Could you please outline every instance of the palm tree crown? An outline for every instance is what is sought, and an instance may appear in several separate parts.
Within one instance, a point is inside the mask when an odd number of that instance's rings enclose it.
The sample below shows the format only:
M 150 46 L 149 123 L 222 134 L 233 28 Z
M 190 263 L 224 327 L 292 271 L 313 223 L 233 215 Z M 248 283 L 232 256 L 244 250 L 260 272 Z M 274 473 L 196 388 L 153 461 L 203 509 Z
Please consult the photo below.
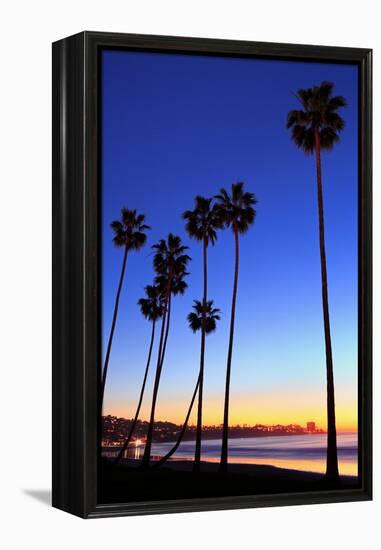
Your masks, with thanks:
M 111 223 L 111 227 L 114 232 L 113 242 L 116 247 L 125 247 L 130 250 L 138 250 L 144 246 L 147 238 L 145 231 L 150 229 L 150 226 L 144 224 L 145 218 L 145 214 L 137 214 L 135 209 L 130 210 L 124 207 L 121 209 L 121 220 L 115 220 Z
M 208 334 L 216 330 L 216 321 L 220 320 L 220 309 L 213 307 L 213 300 L 207 301 L 205 311 L 204 310 L 202 302 L 198 300 L 194 300 L 194 304 L 192 307 L 194 311 L 188 314 L 187 318 L 188 320 L 189 326 L 193 332 L 197 332 L 199 330 L 204 326 L 205 333 Z
M 186 219 L 186 229 L 191 238 L 193 238 L 199 241 L 206 240 L 206 243 L 214 245 L 217 238 L 216 229 L 221 227 L 221 219 L 219 215 L 219 211 L 216 205 L 211 206 L 213 199 L 200 196 L 195 196 L 195 209 L 185 211 L 182 216 L 185 221 Z
M 163 281 L 163 277 L 167 277 L 174 280 L 179 276 L 189 275 L 186 271 L 186 267 L 191 258 L 184 252 L 189 248 L 181 244 L 181 238 L 170 233 L 167 238 L 167 240 L 162 239 L 156 244 L 151 247 L 155 252 L 153 262 L 154 268 L 158 276 L 158 282 Z
M 341 116 L 337 113 L 338 109 L 346 106 L 346 100 L 341 96 L 332 96 L 334 84 L 329 82 L 322 82 L 319 86 L 315 86 L 307 89 L 301 89 L 295 94 L 304 109 L 298 110 L 292 110 L 288 113 L 286 127 L 292 129 L 292 139 L 298 148 L 302 149 L 307 154 L 312 154 L 316 146 L 316 131 L 320 136 L 320 148 L 330 150 L 339 140 L 339 135 L 344 128 L 345 122 Z
M 241 234 L 243 234 L 247 232 L 250 226 L 255 220 L 256 212 L 253 207 L 257 202 L 257 200 L 254 193 L 244 191 L 244 184 L 240 182 L 232 184 L 231 189 L 231 195 L 225 189 L 221 189 L 219 194 L 215 197 L 218 201 L 217 205 L 218 213 L 222 224 L 227 227 L 231 226 L 233 230 Z
M 145 288 L 145 293 L 147 297 L 139 299 L 138 304 L 140 308 L 142 315 L 146 318 L 151 321 L 155 321 L 163 315 L 165 304 L 165 298 L 163 294 L 162 289 L 157 285 L 147 285 Z
M 183 295 L 188 287 L 187 283 L 185 282 L 184 277 L 190 274 L 185 270 L 179 273 L 175 276 L 172 277 L 171 282 L 171 292 L 173 296 L 179 295 Z M 160 289 L 160 290 L 164 296 L 168 285 L 168 276 L 164 275 L 158 275 L 155 279 L 155 283 Z

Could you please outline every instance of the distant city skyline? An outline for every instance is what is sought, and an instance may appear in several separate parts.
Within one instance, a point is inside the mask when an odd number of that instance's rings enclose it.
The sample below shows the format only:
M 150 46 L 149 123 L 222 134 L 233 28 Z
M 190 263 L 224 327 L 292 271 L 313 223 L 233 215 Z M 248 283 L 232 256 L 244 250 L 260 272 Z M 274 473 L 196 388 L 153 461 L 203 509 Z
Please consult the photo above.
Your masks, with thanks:
M 267 425 L 268 424 L 255 423 L 257 424 L 246 424 L 248 423 L 231 425 L 232 428 L 236 427 L 243 428 L 250 428 L 248 429 L 264 427 L 265 428 L 273 428 L 277 427 L 282 428 L 288 428 L 292 427 L 297 428 L 301 428 L 311 432 L 315 431 L 321 431 L 321 429 L 316 422 L 311 420 L 305 422 L 303 426 L 297 423 L 283 424 L 279 423 Z M 109 414 L 107 415 L 103 415 L 103 419 L 107 419 L 110 418 L 114 420 L 121 421 L 126 421 L 128 422 L 132 420 L 131 418 L 119 417 Z M 170 421 L 166 421 L 158 418 L 155 422 L 158 424 L 164 423 L 165 424 L 173 424 L 178 425 L 175 423 Z M 217 425 L 215 424 L 202 424 L 206 428 L 220 428 L 222 424 Z M 189 424 L 189 428 L 195 428 L 196 424 L 191 422 Z M 143 419 L 139 421 L 142 423 L 148 422 Z M 178 426 L 182 426 L 179 423 Z
M 235 425 L 230 427 L 230 435 L 233 439 L 237 438 L 286 436 L 305 435 L 321 435 L 327 432 L 316 426 L 315 422 L 307 422 L 305 426 L 301 426 L 298 424 L 280 425 L 282 424 L 270 425 L 257 424 L 255 425 Z M 119 447 L 124 443 L 126 435 L 131 425 L 132 419 L 119 418 L 109 415 L 103 417 L 102 440 L 102 448 Z M 182 426 L 171 422 L 165 422 L 158 420 L 155 424 L 155 441 L 160 443 L 176 440 L 180 431 Z M 132 448 L 136 445 L 143 445 L 146 440 L 146 421 L 139 421 L 136 425 L 133 438 L 131 441 Z M 203 425 L 203 437 L 208 440 L 221 438 L 222 429 L 222 425 Z M 189 424 L 186 434 L 185 440 L 190 440 L 194 439 L 196 428 L 196 424 Z
M 105 352 L 123 253 L 112 245 L 111 221 L 119 218 L 122 206 L 144 213 L 151 228 L 145 248 L 129 255 L 105 393 L 104 413 L 126 418 L 133 417 L 145 366 L 151 329 L 136 305 L 146 285 L 153 282 L 151 246 L 171 231 L 181 236 L 192 258 L 186 294 L 173 300 L 173 318 L 158 399 L 156 419 L 182 424 L 197 379 L 200 337 L 191 333 L 185 320 L 194 299 L 202 298 L 202 248 L 186 235 L 181 214 L 192 207 L 195 194 L 210 197 L 237 181 L 244 181 L 247 190 L 255 193 L 258 200 L 256 223 L 241 240 L 241 250 L 229 424 L 301 424 L 312 421 L 326 430 L 326 399 L 324 339 L 322 317 L 314 157 L 305 157 L 291 142 L 285 123 L 287 112 L 298 105 L 292 92 L 328 80 L 335 83 L 335 92 L 347 98 L 348 106 L 342 113 L 347 125 L 334 152 L 322 155 L 326 225 L 326 238 L 335 381 L 337 429 L 341 432 L 357 431 L 357 101 L 357 67 L 348 65 L 112 51 L 102 53 L 102 160 L 103 348 Z M 230 231 L 219 232 L 216 246 L 209 249 L 209 296 L 223 312 L 216 333 L 207 337 L 203 425 L 218 425 L 222 423 L 228 328 L 233 275 L 233 238 Z M 154 359 L 140 419 L 148 419 L 155 363 Z M 195 424 L 195 409 L 190 420 Z

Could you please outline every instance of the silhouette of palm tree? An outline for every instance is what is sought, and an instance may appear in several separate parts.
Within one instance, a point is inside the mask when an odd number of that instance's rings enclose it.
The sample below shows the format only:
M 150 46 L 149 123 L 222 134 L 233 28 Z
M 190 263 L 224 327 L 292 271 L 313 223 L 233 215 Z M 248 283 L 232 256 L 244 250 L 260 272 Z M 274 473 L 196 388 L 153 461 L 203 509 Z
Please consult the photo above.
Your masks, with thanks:
M 209 243 L 213 245 L 215 244 L 217 237 L 216 229 L 221 228 L 221 221 L 216 205 L 212 205 L 212 199 L 196 196 L 194 209 L 184 212 L 183 219 L 186 220 L 186 229 L 190 237 L 202 242 L 203 246 L 203 296 L 202 307 L 206 315 L 207 301 L 207 251 Z M 200 468 L 201 446 L 202 420 L 203 387 L 206 323 L 201 325 L 201 347 L 200 366 L 197 425 L 194 470 L 198 472 Z
M 225 227 L 231 227 L 234 236 L 235 244 L 235 265 L 230 324 L 229 342 L 227 360 L 225 392 L 221 458 L 219 469 L 222 473 L 227 471 L 228 455 L 228 433 L 229 411 L 229 400 L 232 354 L 234 333 L 236 300 L 238 283 L 239 261 L 239 236 L 246 233 L 255 220 L 256 212 L 253 207 L 257 202 L 254 194 L 249 192 L 244 192 L 244 185 L 241 181 L 231 185 L 231 195 L 224 189 L 220 189 L 220 194 L 216 196 L 220 217 Z
M 195 300 L 193 307 L 194 311 L 188 315 L 188 320 L 190 328 L 194 333 L 201 329 L 201 344 L 200 361 L 199 384 L 199 396 L 197 422 L 194 471 L 198 472 L 200 470 L 201 450 L 202 420 L 202 395 L 204 367 L 205 343 L 205 336 L 216 329 L 216 321 L 220 319 L 220 310 L 216 308 L 213 308 L 213 301 L 211 300 L 206 302 L 206 303 Z
M 161 288 L 164 293 L 164 297 L 165 308 L 162 320 L 161 332 L 158 351 L 150 418 L 147 433 L 146 443 L 141 465 L 143 468 L 149 465 L 152 443 L 156 404 L 161 374 L 164 360 L 169 328 L 169 324 L 171 308 L 171 294 L 183 294 L 188 286 L 183 279 L 189 274 L 186 270 L 187 265 L 191 258 L 185 252 L 189 247 L 182 245 L 181 238 L 170 233 L 166 240 L 163 239 L 157 244 L 152 247 L 155 252 L 153 263 L 157 276 L 155 281 Z
M 124 207 L 121 209 L 121 220 L 115 220 L 111 223 L 111 227 L 114 233 L 113 242 L 116 247 L 120 248 L 124 248 L 124 254 L 119 282 L 115 301 L 114 310 L 110 332 L 101 379 L 100 406 L 100 411 L 102 411 L 105 387 L 111 349 L 116 323 L 120 298 L 125 272 L 128 253 L 132 250 L 138 251 L 145 245 L 147 237 L 145 232 L 151 228 L 145 224 L 145 214 L 137 214 L 136 209 L 130 210 Z
M 325 245 L 324 215 L 321 163 L 321 150 L 331 150 L 339 140 L 339 136 L 345 125 L 343 118 L 337 113 L 338 109 L 346 106 L 346 100 L 341 96 L 332 96 L 334 85 L 329 82 L 323 82 L 318 86 L 306 89 L 301 89 L 295 94 L 303 109 L 298 110 L 292 110 L 288 113 L 286 127 L 292 130 L 292 141 L 307 154 L 315 154 L 317 178 L 317 188 L 321 274 L 326 363 L 327 391 L 327 451 L 326 474 L 327 478 L 337 481 L 339 476 L 337 452 L 333 364 L 330 324 L 328 294 L 328 284 Z
M 193 332 L 196 332 L 205 327 L 205 334 L 209 334 L 216 330 L 216 321 L 220 319 L 220 310 L 216 308 L 213 308 L 213 300 L 207 302 L 206 309 L 200 301 L 195 300 L 193 307 L 195 311 L 190 313 L 188 316 L 188 323 Z M 197 381 L 196 386 L 193 394 L 191 400 L 184 423 L 174 446 L 168 453 L 153 465 L 153 467 L 158 467 L 169 459 L 177 450 L 182 440 L 185 433 L 196 396 L 199 388 L 201 375 L 201 371 L 200 369 Z M 201 349 L 201 356 L 204 354 L 204 349 Z M 204 361 L 202 356 L 199 362 Z M 195 470 L 199 472 L 199 467 Z M 199 423 L 196 428 L 199 429 Z M 200 455 L 197 460 L 200 461 Z
M 156 322 L 164 313 L 164 298 L 160 286 L 148 285 L 145 288 L 146 298 L 141 298 L 138 302 L 142 315 L 151 322 L 152 326 L 151 336 L 147 361 L 141 389 L 137 407 L 133 421 L 132 421 L 128 435 L 123 445 L 114 462 L 115 466 L 118 464 L 129 445 L 137 423 L 143 399 L 150 364 L 152 351 L 155 337 L 155 330 Z

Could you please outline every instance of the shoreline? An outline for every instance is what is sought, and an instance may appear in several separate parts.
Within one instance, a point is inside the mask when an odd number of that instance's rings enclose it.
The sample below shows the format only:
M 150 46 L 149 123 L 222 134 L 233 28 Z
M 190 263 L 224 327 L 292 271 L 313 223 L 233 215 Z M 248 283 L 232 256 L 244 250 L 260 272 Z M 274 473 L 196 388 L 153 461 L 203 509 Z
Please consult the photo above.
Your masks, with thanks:
M 327 432 L 315 433 L 309 433 L 267 433 L 251 435 L 229 435 L 229 439 L 250 439 L 255 438 L 278 437 L 303 436 L 326 435 Z M 177 438 L 171 439 L 153 440 L 153 445 L 169 444 L 171 443 L 175 444 L 177 442 Z M 110 451 L 114 451 L 116 452 L 121 449 L 122 445 L 118 444 L 119 445 L 107 446 L 108 445 L 101 446 L 101 450 L 106 452 Z M 214 434 L 209 436 L 203 433 L 202 439 L 206 441 L 221 441 L 222 436 L 218 437 Z M 195 442 L 195 436 L 192 435 L 192 437 L 188 437 L 184 436 L 181 442 L 189 442 L 187 443 Z M 131 440 L 128 448 L 135 448 L 135 441 Z M 140 447 L 144 447 L 144 443 L 138 446 Z
M 229 464 L 238 464 L 233 468 L 244 468 L 248 466 L 273 466 L 280 469 L 308 472 L 319 474 L 325 473 L 326 461 L 326 435 L 312 435 L 301 437 L 264 437 L 236 438 L 230 440 Z M 358 444 L 356 434 L 346 434 L 339 442 L 339 453 L 340 471 L 342 475 L 351 476 L 356 476 L 358 472 L 357 452 Z M 221 439 L 210 439 L 203 442 L 202 461 L 209 464 L 219 462 Z M 194 439 L 182 442 L 180 449 L 166 462 L 192 462 L 194 455 Z M 173 448 L 173 443 L 167 442 L 154 443 L 151 452 L 151 460 L 158 460 L 169 452 Z M 144 442 L 138 440 L 138 444 L 132 443 L 124 457 L 129 459 L 140 460 L 144 446 Z M 102 456 L 111 460 L 118 452 L 120 446 L 102 447 Z
M 263 477 L 271 476 L 271 478 L 279 476 L 283 477 L 286 476 L 290 478 L 312 480 L 316 481 L 324 479 L 324 473 L 287 468 L 264 464 L 254 464 L 234 462 L 229 462 L 228 467 L 228 473 L 241 475 L 245 475 L 257 477 L 259 475 Z M 166 469 L 181 472 L 192 472 L 193 463 L 193 459 L 180 459 L 169 460 L 157 469 L 153 467 L 153 471 L 158 471 Z M 217 473 L 219 464 L 218 462 L 206 461 L 205 460 L 200 463 L 201 473 Z M 120 463 L 120 468 L 138 468 L 142 460 L 127 458 L 123 458 Z M 339 478 L 344 481 L 355 482 L 358 478 L 358 476 L 347 475 L 343 474 Z M 150 467 L 154 466 L 157 460 L 151 460 Z
M 271 437 L 290 437 L 294 436 L 298 437 L 305 436 L 310 437 L 327 435 L 326 431 L 321 432 L 285 433 L 279 433 L 275 432 L 271 433 L 260 433 L 253 435 L 243 435 L 235 434 L 229 435 L 229 440 L 248 439 L 258 438 L 259 439 Z M 222 436 L 210 435 L 204 433 L 202 435 L 202 439 L 206 441 L 220 441 Z M 153 444 L 158 445 L 164 444 L 176 443 L 177 439 L 176 437 L 172 439 L 153 440 Z M 115 451 L 121 448 L 121 444 L 111 446 L 107 445 L 101 446 L 102 451 Z M 354 435 L 358 436 L 358 432 L 355 431 L 351 432 L 338 432 L 337 436 L 341 435 L 345 436 Z M 192 437 L 188 437 L 184 436 L 182 441 L 189 443 L 195 441 L 195 437 L 192 433 Z M 129 447 L 134 448 L 135 441 L 131 441 Z M 143 442 L 140 446 L 144 446 Z
M 229 434 L 229 439 L 248 439 L 255 438 L 278 437 L 303 436 L 325 435 L 328 433 L 324 431 L 322 432 L 260 432 L 253 434 L 246 435 L 236 434 Z M 202 434 L 202 440 L 219 440 L 222 438 L 222 434 L 216 437 L 217 434 L 209 434 L 203 431 Z M 176 439 L 168 439 L 154 442 L 155 444 L 166 443 L 174 443 L 178 440 Z M 195 440 L 195 436 L 192 433 L 192 437 L 186 437 L 186 434 L 183 438 L 183 441 L 191 441 Z

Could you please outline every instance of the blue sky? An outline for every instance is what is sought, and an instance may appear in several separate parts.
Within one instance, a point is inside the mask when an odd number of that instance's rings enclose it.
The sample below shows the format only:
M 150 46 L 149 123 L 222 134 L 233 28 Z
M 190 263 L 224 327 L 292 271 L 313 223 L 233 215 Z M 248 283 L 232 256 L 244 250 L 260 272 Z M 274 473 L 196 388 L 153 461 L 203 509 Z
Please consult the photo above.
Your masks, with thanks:
M 187 293 L 173 302 L 173 318 L 159 396 L 157 419 L 181 421 L 186 411 L 198 372 L 200 339 L 190 331 L 185 320 L 194 300 L 202 297 L 202 248 L 185 234 L 181 213 L 192 207 L 195 194 L 210 196 L 240 180 L 258 199 L 255 226 L 240 240 L 241 254 L 231 392 L 231 423 L 314 421 L 325 423 L 325 362 L 321 299 L 315 161 L 295 148 L 285 127 L 286 113 L 299 105 L 292 92 L 328 80 L 335 83 L 335 93 L 345 96 L 349 105 L 342 112 L 347 124 L 339 146 L 322 158 L 330 306 L 337 400 L 338 425 L 345 429 L 356 425 L 357 386 L 357 67 L 346 65 L 118 51 L 104 51 L 102 62 L 102 90 L 103 350 L 107 341 L 123 253 L 112 245 L 111 221 L 119 217 L 122 205 L 145 213 L 151 229 L 145 249 L 129 255 L 117 326 L 112 350 L 105 399 L 105 413 L 132 416 L 143 374 L 151 328 L 135 304 L 153 278 L 151 246 L 170 232 L 179 234 L 190 248 L 191 261 Z M 209 296 L 223 312 L 217 331 L 207 339 L 205 386 L 205 423 L 221 423 L 234 262 L 234 243 L 230 231 L 220 232 L 216 246 L 209 249 Z M 150 380 L 142 414 L 146 419 L 155 363 L 153 359 Z

